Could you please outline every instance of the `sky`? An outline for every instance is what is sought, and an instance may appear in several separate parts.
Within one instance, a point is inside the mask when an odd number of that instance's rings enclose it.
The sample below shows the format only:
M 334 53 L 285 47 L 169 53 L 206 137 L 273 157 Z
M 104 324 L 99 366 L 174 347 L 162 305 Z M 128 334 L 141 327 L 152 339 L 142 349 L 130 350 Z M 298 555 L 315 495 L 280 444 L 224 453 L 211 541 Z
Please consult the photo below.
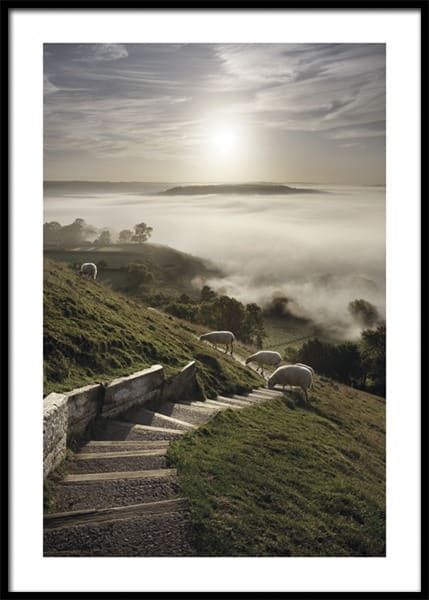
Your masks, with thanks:
M 44 44 L 44 178 L 51 180 L 198 182 L 240 182 L 257 181 L 300 182 L 363 185 L 385 185 L 385 45 L 379 44 Z

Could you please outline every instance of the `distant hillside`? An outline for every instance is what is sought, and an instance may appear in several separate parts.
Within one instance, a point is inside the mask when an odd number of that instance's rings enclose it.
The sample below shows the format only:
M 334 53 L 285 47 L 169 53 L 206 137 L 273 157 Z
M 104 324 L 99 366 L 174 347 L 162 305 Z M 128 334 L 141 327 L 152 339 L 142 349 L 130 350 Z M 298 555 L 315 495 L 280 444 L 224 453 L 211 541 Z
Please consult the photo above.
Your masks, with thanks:
M 224 393 L 245 391 L 261 384 L 262 379 L 253 372 L 210 348 L 206 343 L 199 342 L 195 334 L 197 330 L 170 317 L 149 309 L 123 295 L 113 292 L 101 283 L 82 279 L 66 265 L 45 258 L 44 285 L 44 381 L 45 393 L 70 389 L 92 382 L 107 380 L 128 374 L 156 363 L 162 363 L 170 374 L 194 358 L 197 362 L 199 377 L 208 396 Z
M 222 277 L 221 271 L 207 261 L 164 245 L 159 245 L 146 242 L 142 244 L 117 244 L 102 247 L 89 244 L 80 247 L 68 248 L 45 247 L 44 253 L 47 258 L 72 264 L 90 261 L 95 263 L 99 267 L 98 280 L 110 286 L 115 290 L 138 294 L 140 287 L 147 293 L 161 291 L 173 295 L 181 293 L 196 293 L 196 289 L 192 284 L 193 279 L 197 277 L 203 281 L 212 277 Z M 137 264 L 142 265 L 143 269 L 140 274 L 136 274 Z M 134 265 L 129 270 L 128 265 Z
M 185 195 L 220 194 L 262 194 L 267 195 L 282 194 L 313 193 L 319 193 L 318 190 L 302 188 L 296 188 L 284 185 L 276 184 L 217 184 L 215 185 L 200 185 L 178 186 L 159 192 L 159 195 Z
M 192 525 L 192 539 L 199 556 L 385 556 L 385 400 L 337 383 L 316 375 L 315 387 L 310 391 L 310 405 L 305 405 L 299 392 L 288 391 L 285 398 L 275 399 L 238 412 L 229 411 L 221 413 L 197 431 L 174 443 L 169 450 L 170 464 L 178 469 L 181 491 L 190 501 Z

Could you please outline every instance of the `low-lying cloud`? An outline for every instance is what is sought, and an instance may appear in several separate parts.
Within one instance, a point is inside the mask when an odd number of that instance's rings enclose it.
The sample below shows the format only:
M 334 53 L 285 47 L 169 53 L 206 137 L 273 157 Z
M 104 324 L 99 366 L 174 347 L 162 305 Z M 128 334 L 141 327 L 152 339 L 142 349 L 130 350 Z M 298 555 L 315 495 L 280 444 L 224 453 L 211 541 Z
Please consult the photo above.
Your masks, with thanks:
M 206 282 L 215 289 L 233 296 L 242 301 L 267 305 L 275 295 L 285 296 L 293 301 L 291 309 L 297 317 L 310 319 L 333 334 L 345 338 L 357 337 L 362 327 L 353 318 L 348 307 L 351 301 L 362 298 L 375 306 L 381 317 L 385 316 L 385 188 L 351 187 L 326 187 L 327 194 L 268 196 L 211 195 L 175 198 L 118 193 L 97 195 L 92 189 L 90 199 L 81 191 L 72 199 L 50 197 L 45 200 L 45 220 L 57 220 L 65 224 L 78 216 L 98 227 L 107 227 L 119 231 L 144 220 L 154 229 L 151 242 L 165 244 L 211 261 L 221 269 L 225 276 Z M 151 186 L 147 193 L 157 193 Z

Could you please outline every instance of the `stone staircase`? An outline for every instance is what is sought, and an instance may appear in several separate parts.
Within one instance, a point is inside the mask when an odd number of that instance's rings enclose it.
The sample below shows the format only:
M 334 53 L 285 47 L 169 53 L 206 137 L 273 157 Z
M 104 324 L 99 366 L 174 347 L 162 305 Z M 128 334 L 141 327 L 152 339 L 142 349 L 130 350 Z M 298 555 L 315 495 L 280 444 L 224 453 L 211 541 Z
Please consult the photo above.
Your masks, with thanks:
M 188 541 L 189 516 L 186 500 L 179 496 L 176 470 L 167 467 L 166 456 L 170 442 L 197 428 L 219 412 L 227 409 L 240 410 L 282 395 L 279 391 L 259 388 L 246 395 L 219 396 L 213 400 L 186 402 L 150 402 L 141 407 L 133 407 L 121 415 L 120 420 L 104 419 L 97 429 L 96 439 L 87 442 L 67 463 L 67 474 L 56 488 L 56 512 L 44 514 L 44 556 L 192 556 L 194 552 Z

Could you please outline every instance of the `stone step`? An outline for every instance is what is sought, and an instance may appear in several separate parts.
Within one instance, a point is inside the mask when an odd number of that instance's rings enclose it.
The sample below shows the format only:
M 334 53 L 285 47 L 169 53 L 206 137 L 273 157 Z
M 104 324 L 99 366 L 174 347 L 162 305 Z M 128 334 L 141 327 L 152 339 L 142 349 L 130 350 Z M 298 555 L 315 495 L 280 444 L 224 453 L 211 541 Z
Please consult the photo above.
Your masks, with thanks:
M 165 448 L 169 448 L 170 440 L 140 441 L 136 440 L 120 441 L 109 441 L 105 440 L 103 441 L 90 441 L 80 448 L 79 454 L 86 453 L 90 454 L 94 453 L 127 452 L 131 452 L 143 450 L 153 450 Z
M 94 435 L 95 441 L 149 441 L 172 440 L 182 436 L 184 432 L 182 429 L 175 428 L 171 425 L 162 427 L 132 423 L 124 421 L 106 419 L 98 426 Z
M 173 499 L 142 503 L 123 506 L 99 509 L 90 509 L 47 514 L 44 518 L 44 530 L 62 528 L 73 526 L 99 523 L 141 515 L 147 515 L 178 511 L 186 508 L 188 503 L 186 499 L 179 497 Z
M 214 400 L 210 400 L 211 403 L 213 403 L 213 406 L 219 406 L 222 410 L 226 410 L 228 407 L 232 410 L 236 410 L 248 406 L 247 403 L 237 401 L 226 397 L 219 396 Z
M 175 470 L 163 469 L 161 470 L 147 470 L 132 474 L 133 478 L 125 478 L 123 471 L 117 479 L 117 473 L 111 478 L 107 478 L 105 474 L 91 474 L 92 479 L 85 478 L 75 475 L 66 482 L 61 482 L 56 486 L 55 495 L 55 503 L 50 512 L 60 512 L 99 508 L 109 508 L 117 506 L 123 506 L 145 502 L 150 502 L 177 498 L 179 489 Z
M 167 478 L 177 474 L 175 469 L 156 469 L 154 470 L 122 471 L 97 473 L 90 473 L 68 474 L 63 478 L 63 484 L 73 483 L 74 484 L 96 482 L 110 480 L 135 479 L 154 478 Z
M 235 394 L 231 397 L 234 399 L 242 401 L 247 401 L 249 404 L 253 405 L 257 404 L 260 399 L 254 398 L 252 398 L 246 395 L 241 395 Z
M 189 544 L 187 534 L 189 529 L 188 512 L 179 506 L 157 512 L 126 512 L 113 518 L 109 515 L 107 520 L 99 520 L 95 522 L 81 523 L 54 528 L 47 528 L 44 532 L 44 556 L 56 556 L 60 557 L 71 556 L 81 557 L 94 556 L 107 557 L 111 556 L 136 557 L 149 556 L 153 557 L 170 556 L 191 556 L 195 554 Z
M 242 408 L 242 407 L 243 406 L 232 403 L 228 403 L 224 401 L 210 400 L 205 401 L 208 402 L 213 406 L 215 414 L 219 411 L 216 409 L 224 410 L 229 409 L 234 410 L 238 410 Z
M 196 401 L 192 402 L 190 406 L 200 407 L 205 409 L 208 412 L 213 415 L 217 413 L 220 410 L 218 409 L 227 408 L 227 404 L 223 405 L 212 400 L 207 399 L 209 400 L 202 401 Z
M 229 404 L 237 406 L 246 407 L 253 405 L 253 402 L 249 401 L 245 399 L 244 398 L 240 400 L 236 398 L 232 398 L 224 396 L 218 396 L 215 398 L 221 402 L 229 403 Z
M 184 421 L 196 425 L 207 422 L 213 415 L 213 407 L 207 406 L 198 406 L 179 403 L 167 402 L 155 402 L 146 404 L 144 408 L 163 415 Z
M 250 392 L 246 397 L 253 399 L 259 402 L 264 401 L 271 399 L 271 397 L 267 395 L 257 392 Z
M 272 397 L 276 397 L 283 396 L 283 394 L 281 391 L 267 388 L 258 388 L 252 391 L 256 392 Z
M 137 424 L 154 426 L 162 428 L 162 427 L 170 429 L 173 428 L 177 430 L 187 431 L 195 429 L 197 427 L 188 421 L 186 421 L 179 419 L 143 408 L 136 407 L 129 410 L 122 417 L 125 419 Z
M 150 470 L 159 469 L 166 467 L 166 458 L 167 448 L 149 450 L 131 451 L 91 453 L 78 453 L 73 459 L 68 462 L 68 471 L 71 473 L 96 473 L 126 471 Z

